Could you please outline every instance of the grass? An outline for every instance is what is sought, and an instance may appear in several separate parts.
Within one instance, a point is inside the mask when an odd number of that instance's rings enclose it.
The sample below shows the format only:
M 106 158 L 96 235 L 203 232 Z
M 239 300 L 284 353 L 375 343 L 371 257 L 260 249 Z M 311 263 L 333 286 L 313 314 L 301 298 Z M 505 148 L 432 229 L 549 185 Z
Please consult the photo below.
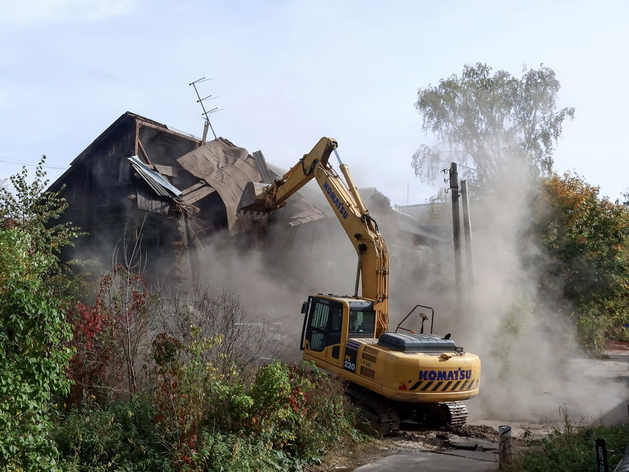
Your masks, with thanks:
M 625 424 L 613 426 L 574 426 L 570 420 L 567 408 L 563 407 L 561 411 L 564 419 L 563 425 L 557 427 L 545 439 L 533 441 L 527 441 L 527 447 L 515 455 L 512 462 L 505 470 L 509 472 L 544 472 L 548 471 L 559 472 L 581 472 L 598 470 L 595 443 L 596 439 L 604 439 L 606 442 L 609 470 L 613 470 L 622 458 L 626 449 L 629 445 L 629 425 Z

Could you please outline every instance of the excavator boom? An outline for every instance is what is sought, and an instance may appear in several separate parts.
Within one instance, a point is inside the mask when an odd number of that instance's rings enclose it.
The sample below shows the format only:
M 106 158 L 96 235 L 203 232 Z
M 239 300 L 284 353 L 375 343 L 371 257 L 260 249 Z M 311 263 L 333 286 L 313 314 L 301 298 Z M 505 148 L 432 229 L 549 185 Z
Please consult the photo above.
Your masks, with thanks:
M 325 167 L 328 162 L 330 155 L 337 147 L 337 141 L 327 138 L 321 138 L 312 150 L 307 154 L 280 179 L 270 184 L 264 184 L 249 182 L 245 188 L 238 207 L 239 211 L 259 212 L 261 213 L 270 212 L 284 206 L 287 199 L 314 178 L 317 165 Z
M 328 163 L 331 153 L 336 152 L 337 142 L 333 139 L 324 137 L 320 139 L 313 149 L 307 154 L 281 178 L 270 184 L 263 184 L 250 182 L 246 185 L 237 210 L 262 213 L 273 211 L 284 206 L 287 199 L 313 179 L 316 180 L 353 245 L 359 257 L 358 270 L 362 284 L 362 297 L 375 301 L 374 308 L 376 312 L 376 338 L 388 330 L 389 266 L 389 254 L 385 239 L 381 235 L 375 221 L 370 215 L 351 177 L 347 165 L 340 163 L 340 169 L 346 181 L 341 178 Z

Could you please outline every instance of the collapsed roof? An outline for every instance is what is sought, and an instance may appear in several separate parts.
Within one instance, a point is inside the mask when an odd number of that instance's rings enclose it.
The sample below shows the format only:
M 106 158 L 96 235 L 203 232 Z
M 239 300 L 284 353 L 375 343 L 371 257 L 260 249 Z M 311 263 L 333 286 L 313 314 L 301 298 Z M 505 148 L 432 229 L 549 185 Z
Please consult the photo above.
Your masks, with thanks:
M 239 214 L 236 209 L 245 185 L 249 181 L 270 183 L 284 174 L 283 170 L 267 163 L 261 151 L 251 153 L 223 138 L 203 143 L 193 135 L 172 129 L 165 125 L 126 111 L 71 162 L 69 169 L 49 187 L 51 191 L 61 191 L 70 206 L 64 217 L 90 234 L 84 249 L 92 255 L 96 250 L 105 251 L 118 243 L 120 233 L 132 219 L 145 233 L 144 244 L 153 244 L 162 253 L 168 253 L 168 246 L 189 248 L 200 238 L 225 228 L 233 236 L 248 233 L 253 224 L 252 217 Z M 337 219 L 320 191 L 308 184 L 291 198 L 273 224 L 288 228 L 301 226 L 327 218 Z M 414 236 L 416 241 L 440 241 L 437 237 L 421 229 L 416 220 L 392 209 L 388 199 L 374 188 L 358 190 L 376 218 L 376 209 L 385 209 L 401 230 Z M 175 226 L 165 223 L 170 220 L 179 221 Z

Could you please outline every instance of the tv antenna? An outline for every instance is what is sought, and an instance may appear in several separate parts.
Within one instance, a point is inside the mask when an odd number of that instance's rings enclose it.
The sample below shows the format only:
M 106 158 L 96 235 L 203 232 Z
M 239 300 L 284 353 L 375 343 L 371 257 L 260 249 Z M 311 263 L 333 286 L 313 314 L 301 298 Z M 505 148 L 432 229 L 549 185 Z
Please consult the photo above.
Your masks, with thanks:
M 216 112 L 223 110 L 216 107 L 209 110 L 206 110 L 204 102 L 207 100 L 215 99 L 221 97 L 214 97 L 211 95 L 201 98 L 196 84 L 214 79 L 212 78 L 207 78 L 203 77 L 199 79 L 190 83 L 189 85 L 192 85 L 198 98 L 197 103 L 200 103 L 203 111 L 202 116 L 204 117 L 205 121 L 202 140 L 202 144 L 205 144 L 208 131 L 208 127 L 212 132 L 215 140 L 217 138 L 216 134 L 211 124 L 210 119 L 210 115 Z

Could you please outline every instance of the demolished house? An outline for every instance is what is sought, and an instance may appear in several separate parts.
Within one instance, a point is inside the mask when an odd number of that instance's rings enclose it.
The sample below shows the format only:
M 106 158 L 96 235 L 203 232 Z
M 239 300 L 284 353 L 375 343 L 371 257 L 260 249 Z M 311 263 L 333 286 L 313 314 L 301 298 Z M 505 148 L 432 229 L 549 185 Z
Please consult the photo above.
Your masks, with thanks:
M 222 137 L 204 144 L 199 138 L 127 111 L 111 125 L 74 160 L 67 171 L 49 187 L 50 191 L 59 191 L 69 206 L 62 218 L 88 233 L 64 254 L 65 258 L 85 259 L 99 261 L 106 271 L 113 261 L 144 264 L 148 275 L 163 277 L 196 277 L 203 259 L 200 255 L 213 239 L 223 238 L 244 249 L 258 247 L 277 255 L 279 250 L 289 260 L 292 252 L 315 259 L 321 258 L 317 245 L 347 239 L 319 189 L 307 186 L 289 201 L 283 210 L 264 217 L 239 214 L 236 210 L 244 186 L 249 181 L 270 183 L 285 172 L 268 163 L 260 150 L 252 154 Z M 412 217 L 392 209 L 388 199 L 375 189 L 359 190 L 372 214 L 387 224 L 379 224 L 390 243 L 393 263 L 398 245 L 407 251 L 442 243 L 441 239 L 423 230 Z

